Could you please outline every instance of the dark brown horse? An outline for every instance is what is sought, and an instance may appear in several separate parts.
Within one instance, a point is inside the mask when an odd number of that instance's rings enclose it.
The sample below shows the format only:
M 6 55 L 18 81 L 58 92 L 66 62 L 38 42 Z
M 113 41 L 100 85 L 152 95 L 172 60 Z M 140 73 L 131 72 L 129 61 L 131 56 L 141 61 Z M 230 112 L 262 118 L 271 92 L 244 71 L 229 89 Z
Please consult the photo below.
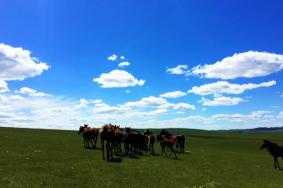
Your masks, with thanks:
M 113 152 L 115 144 L 115 131 L 114 126 L 110 124 L 105 124 L 107 125 L 102 126 L 101 133 L 101 139 L 102 153 L 102 157 L 104 161 L 105 159 L 105 152 L 104 143 L 106 140 L 106 149 L 107 161 L 109 161 L 113 159 Z
M 82 135 L 84 142 L 84 148 L 96 148 L 97 140 L 99 133 L 99 129 L 95 128 L 88 127 L 87 123 L 86 125 L 85 123 L 84 126 L 80 126 L 79 129 L 79 130 L 78 134 L 82 133 Z
M 165 154 L 166 156 L 171 157 L 171 155 L 169 154 L 173 153 L 175 157 L 176 160 L 177 158 L 177 157 L 176 153 L 174 149 L 174 145 L 176 144 L 176 139 L 174 138 L 166 138 L 166 136 L 164 135 L 159 134 L 158 136 L 157 134 L 157 142 L 160 142 L 161 150 L 162 154 L 161 155 Z
M 279 165 L 279 163 L 277 159 L 279 157 L 283 158 L 283 146 L 280 146 L 277 144 L 267 140 L 263 140 L 263 143 L 261 147 L 259 148 L 263 149 L 266 148 L 273 157 L 274 161 L 274 167 L 280 169 L 281 169 Z
M 146 140 L 144 136 L 139 131 L 132 129 L 128 127 L 127 129 L 126 127 L 126 133 L 123 139 L 125 150 L 126 155 L 132 156 L 136 154 L 142 154 L 141 150 L 145 150 L 146 146 Z

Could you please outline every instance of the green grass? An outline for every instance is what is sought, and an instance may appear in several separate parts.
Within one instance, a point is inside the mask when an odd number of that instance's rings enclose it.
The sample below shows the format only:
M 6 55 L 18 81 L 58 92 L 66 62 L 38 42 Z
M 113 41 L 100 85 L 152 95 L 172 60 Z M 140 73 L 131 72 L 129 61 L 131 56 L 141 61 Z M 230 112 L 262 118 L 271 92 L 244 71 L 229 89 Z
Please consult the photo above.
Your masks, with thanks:
M 160 156 L 153 156 L 146 154 L 137 159 L 123 157 L 120 163 L 102 161 L 101 150 L 83 150 L 81 137 L 76 132 L 68 131 L 35 130 L 25 129 L 0 128 L 0 187 L 6 188 L 29 187 L 111 187 L 115 188 L 120 187 L 197 187 L 207 188 L 220 187 L 226 188 L 233 187 L 273 187 L 283 187 L 283 171 L 275 170 L 271 156 L 265 151 L 259 149 L 263 138 L 269 138 L 279 143 L 283 143 L 283 133 L 278 132 L 260 133 L 216 132 L 210 132 L 206 131 L 173 129 L 170 131 L 181 131 L 187 134 L 186 139 L 186 148 L 190 153 L 178 155 L 179 160 L 173 160 Z M 159 149 L 159 145 L 156 145 L 156 153 L 160 153 Z M 282 168 L 283 162 L 280 160 Z

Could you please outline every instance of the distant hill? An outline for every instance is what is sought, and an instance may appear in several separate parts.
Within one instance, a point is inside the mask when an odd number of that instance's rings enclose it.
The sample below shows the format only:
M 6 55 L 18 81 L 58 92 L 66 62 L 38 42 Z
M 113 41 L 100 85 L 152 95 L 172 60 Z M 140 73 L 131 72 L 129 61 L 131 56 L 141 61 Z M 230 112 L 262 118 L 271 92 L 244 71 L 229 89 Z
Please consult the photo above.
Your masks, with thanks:
M 279 131 L 277 132 L 283 131 L 283 126 L 281 127 L 259 127 L 251 129 L 234 129 L 228 131 L 244 132 L 275 132 Z

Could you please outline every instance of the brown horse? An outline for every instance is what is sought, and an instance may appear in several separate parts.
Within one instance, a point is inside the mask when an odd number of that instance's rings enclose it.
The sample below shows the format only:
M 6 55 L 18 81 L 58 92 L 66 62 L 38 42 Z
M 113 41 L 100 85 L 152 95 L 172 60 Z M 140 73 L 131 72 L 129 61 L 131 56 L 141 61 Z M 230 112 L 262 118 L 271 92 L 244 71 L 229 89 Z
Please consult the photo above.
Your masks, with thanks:
M 283 146 L 280 146 L 277 144 L 267 140 L 263 140 L 263 143 L 261 147 L 259 148 L 263 149 L 266 148 L 273 157 L 274 161 L 274 167 L 280 169 L 281 169 L 279 165 L 279 163 L 277 159 L 279 157 L 283 158 Z
M 185 136 L 181 134 L 177 135 L 174 135 L 163 129 L 162 131 L 161 129 L 160 135 L 166 136 L 165 137 L 168 139 L 172 139 L 176 140 L 176 142 L 175 147 L 177 151 L 178 149 L 178 152 L 183 153 L 185 152 Z
M 145 129 L 144 135 L 146 143 L 146 149 L 149 151 L 151 151 L 151 154 L 154 154 L 154 149 L 155 137 L 152 132 L 151 132 L 147 129 L 146 131 Z
M 99 129 L 95 128 L 88 127 L 87 123 L 86 125 L 85 123 L 84 126 L 80 126 L 79 129 L 79 130 L 78 134 L 82 133 L 83 141 L 84 139 L 84 148 L 89 148 L 93 147 L 91 148 L 96 148 L 97 140 L 99 133 Z M 91 144 L 91 147 L 90 146 Z
M 113 159 L 113 151 L 115 144 L 115 131 L 114 126 L 110 124 L 105 124 L 107 125 L 102 126 L 101 133 L 101 140 L 102 152 L 102 156 L 103 160 L 105 160 L 105 156 L 104 141 L 106 141 L 106 149 L 107 161 L 109 161 Z
M 176 144 L 176 139 L 174 138 L 166 138 L 166 136 L 160 134 L 158 135 L 157 136 L 157 142 L 160 142 L 161 150 L 163 156 L 164 153 L 167 157 L 171 157 L 171 153 L 173 153 L 175 157 L 176 160 L 177 158 L 177 157 L 176 153 L 174 149 L 174 145 Z M 167 154 L 166 152 L 167 150 Z
M 115 125 L 114 126 L 115 140 L 114 147 L 114 151 L 116 154 L 116 155 L 121 152 L 122 152 L 121 145 L 122 141 L 124 137 L 124 135 L 121 130 L 120 127 L 121 126 Z

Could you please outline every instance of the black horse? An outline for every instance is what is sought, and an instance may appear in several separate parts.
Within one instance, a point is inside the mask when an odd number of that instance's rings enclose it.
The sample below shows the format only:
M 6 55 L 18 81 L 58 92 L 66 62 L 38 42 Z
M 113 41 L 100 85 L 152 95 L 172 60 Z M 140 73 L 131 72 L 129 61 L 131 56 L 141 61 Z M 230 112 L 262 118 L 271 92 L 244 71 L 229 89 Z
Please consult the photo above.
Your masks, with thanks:
M 272 142 L 267 140 L 263 140 L 263 143 L 261 147 L 259 148 L 263 149 L 266 148 L 273 157 L 274 159 L 274 167 L 280 169 L 281 169 L 279 165 L 279 163 L 277 159 L 279 157 L 283 158 L 283 147 L 278 145 L 278 144 Z

